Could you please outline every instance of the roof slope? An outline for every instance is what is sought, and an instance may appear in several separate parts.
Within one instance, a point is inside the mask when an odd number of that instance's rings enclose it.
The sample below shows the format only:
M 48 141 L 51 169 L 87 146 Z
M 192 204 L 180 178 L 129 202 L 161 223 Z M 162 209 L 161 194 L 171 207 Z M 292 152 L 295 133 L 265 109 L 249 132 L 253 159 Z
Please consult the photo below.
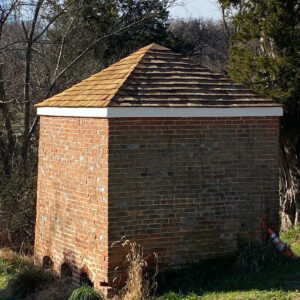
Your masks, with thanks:
M 270 100 L 265 98 L 222 75 L 211 71 L 193 62 L 189 59 L 155 43 L 141 49 L 104 70 L 79 83 L 59 94 L 37 105 L 39 107 L 118 107 L 122 106 L 129 107 L 142 107 L 146 106 L 155 107 L 248 107 L 281 106 Z

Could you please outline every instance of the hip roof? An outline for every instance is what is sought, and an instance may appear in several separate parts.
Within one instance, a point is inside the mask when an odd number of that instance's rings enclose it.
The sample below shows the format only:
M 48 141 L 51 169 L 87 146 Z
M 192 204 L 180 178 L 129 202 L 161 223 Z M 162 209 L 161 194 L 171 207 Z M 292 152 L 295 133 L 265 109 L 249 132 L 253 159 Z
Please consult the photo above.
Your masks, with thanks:
M 36 105 L 38 107 L 154 107 L 268 107 L 281 106 L 276 103 L 233 81 L 227 77 L 196 64 L 190 59 L 157 44 L 152 44 L 143 48 L 96 74 L 88 78 L 68 89 Z

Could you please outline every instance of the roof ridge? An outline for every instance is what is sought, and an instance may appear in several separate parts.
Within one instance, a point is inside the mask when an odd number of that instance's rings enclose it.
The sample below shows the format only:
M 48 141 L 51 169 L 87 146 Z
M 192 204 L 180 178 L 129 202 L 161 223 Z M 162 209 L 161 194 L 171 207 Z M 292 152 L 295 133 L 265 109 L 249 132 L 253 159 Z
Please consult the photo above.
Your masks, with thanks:
M 128 72 L 123 79 L 119 83 L 115 93 L 109 96 L 106 100 L 103 106 L 104 106 L 108 105 L 110 101 L 114 98 L 120 89 L 125 83 L 132 72 L 138 65 L 145 55 L 150 48 L 153 47 L 153 44 L 151 44 L 147 46 L 138 50 L 127 57 L 114 64 L 115 65 L 119 63 L 123 60 L 138 53 L 138 52 L 145 51 L 145 52 L 141 54 L 141 55 L 135 64 L 134 64 L 129 68 Z M 108 70 L 110 68 L 108 68 L 104 70 Z
M 137 67 L 141 62 L 149 50 L 161 50 L 166 51 L 164 50 L 168 50 L 172 51 L 170 49 L 159 45 L 155 43 L 153 43 L 151 44 L 146 46 L 131 54 L 131 55 L 135 55 L 136 53 L 141 51 L 145 51 L 140 57 L 136 63 L 130 69 L 128 73 L 124 78 L 117 89 L 116 92 L 107 99 L 105 104 L 109 105 L 109 104 L 118 93 L 120 90 L 122 86 L 126 84 L 126 82 L 132 73 Z

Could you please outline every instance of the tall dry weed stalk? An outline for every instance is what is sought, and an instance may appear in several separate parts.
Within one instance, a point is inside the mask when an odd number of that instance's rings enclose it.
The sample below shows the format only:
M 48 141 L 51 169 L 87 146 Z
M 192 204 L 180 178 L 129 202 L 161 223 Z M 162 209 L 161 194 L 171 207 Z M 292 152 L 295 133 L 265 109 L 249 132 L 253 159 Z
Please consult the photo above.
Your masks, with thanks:
M 154 253 L 153 255 L 155 259 L 155 268 L 154 273 L 151 277 L 147 271 L 148 265 L 147 260 L 150 256 L 145 257 L 142 246 L 133 241 L 127 240 L 121 240 L 120 242 L 122 247 L 128 249 L 125 262 L 128 266 L 127 271 L 127 280 L 125 285 L 118 295 L 113 299 L 118 300 L 143 300 L 150 299 L 154 293 L 156 289 L 157 285 L 155 281 L 158 271 L 157 262 L 157 255 Z

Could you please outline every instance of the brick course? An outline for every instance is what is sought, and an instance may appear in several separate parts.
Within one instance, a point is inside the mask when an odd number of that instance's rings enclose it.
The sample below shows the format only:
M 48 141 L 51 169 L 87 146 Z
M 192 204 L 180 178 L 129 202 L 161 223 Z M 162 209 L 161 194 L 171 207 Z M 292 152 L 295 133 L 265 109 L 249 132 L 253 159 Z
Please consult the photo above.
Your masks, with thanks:
M 49 256 L 54 263 L 55 270 L 60 273 L 61 264 L 66 263 L 71 267 L 75 284 L 79 282 L 79 277 L 82 270 L 90 274 L 90 279 L 96 283 L 107 282 L 108 230 L 108 121 L 103 119 L 68 118 L 52 117 L 40 117 L 40 133 L 38 179 L 38 192 L 35 250 L 35 258 L 37 262 L 41 263 L 44 256 Z
M 77 282 L 81 270 L 87 270 L 97 288 L 102 281 L 112 285 L 116 266 L 122 266 L 125 254 L 123 249 L 109 246 L 123 236 L 137 241 L 143 245 L 146 254 L 156 252 L 162 265 L 183 264 L 230 253 L 236 249 L 238 238 L 254 241 L 260 241 L 265 238 L 266 220 L 269 226 L 277 229 L 279 220 L 278 173 L 278 151 L 279 117 L 193 118 L 131 118 L 109 119 L 52 117 L 41 117 L 36 238 L 35 253 L 38 262 L 45 256 L 51 256 L 57 271 L 65 260 L 71 265 Z

